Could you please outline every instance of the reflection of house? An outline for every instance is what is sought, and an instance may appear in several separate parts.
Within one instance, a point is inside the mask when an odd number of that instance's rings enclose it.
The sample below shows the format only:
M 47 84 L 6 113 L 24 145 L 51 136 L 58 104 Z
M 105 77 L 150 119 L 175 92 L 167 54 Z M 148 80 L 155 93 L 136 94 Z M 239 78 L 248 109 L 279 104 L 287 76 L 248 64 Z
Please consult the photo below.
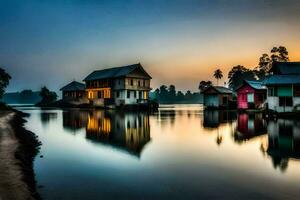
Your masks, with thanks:
M 66 129 L 73 130 L 73 131 L 86 127 L 87 123 L 87 111 L 77 110 L 67 110 L 63 111 L 63 127 Z
M 150 81 L 151 77 L 143 68 L 140 63 L 132 65 L 101 70 L 95 71 L 88 75 L 84 80 L 86 83 L 86 89 L 88 98 L 92 104 L 97 106 L 114 105 L 133 105 L 146 103 L 148 100 L 150 88 Z
M 229 89 L 225 87 L 219 86 L 212 86 L 207 88 L 203 91 L 202 92 L 204 101 L 204 105 L 205 107 L 224 108 L 229 108 L 233 98 L 233 92 Z
M 62 92 L 62 99 L 63 101 L 71 104 L 76 105 L 87 103 L 88 103 L 88 101 L 86 97 L 85 86 L 83 83 L 75 82 L 77 81 L 72 81 L 72 82 L 68 84 L 60 89 Z
M 87 126 L 86 131 L 86 137 L 94 141 L 99 142 L 123 149 L 135 155 L 139 156 L 145 144 L 150 141 L 150 133 L 149 116 L 145 113 L 118 113 L 99 111 L 95 111 L 90 113 L 89 113 Z
M 277 112 L 291 112 L 295 110 L 300 103 L 300 62 L 277 62 L 273 64 L 271 71 L 273 73 L 265 82 L 268 89 L 268 96 L 267 100 L 269 109 L 273 110 Z
M 236 119 L 236 112 L 225 111 L 213 110 L 204 110 L 204 114 L 203 127 L 208 128 L 215 128 L 219 127 L 219 125 L 223 123 L 227 123 L 232 121 Z
M 242 85 L 236 90 L 237 92 L 237 103 L 238 109 L 244 109 L 255 108 L 259 108 L 264 102 L 266 98 L 266 94 L 267 92 L 266 88 L 263 84 L 263 82 L 255 81 L 244 81 Z
M 288 160 L 289 158 L 293 158 L 300 159 L 300 122 L 296 120 L 279 119 L 275 122 L 276 121 L 270 121 L 268 125 L 268 134 L 269 132 L 268 141 L 268 149 L 267 151 L 269 155 L 273 158 L 273 160 L 275 167 L 280 166 L 284 160 Z
M 267 126 L 266 122 L 263 118 L 262 114 L 261 113 L 251 114 L 244 113 L 238 115 L 237 126 L 237 127 L 236 131 L 234 135 L 234 139 L 239 141 L 240 140 L 245 140 L 258 136 L 262 135 L 267 133 Z

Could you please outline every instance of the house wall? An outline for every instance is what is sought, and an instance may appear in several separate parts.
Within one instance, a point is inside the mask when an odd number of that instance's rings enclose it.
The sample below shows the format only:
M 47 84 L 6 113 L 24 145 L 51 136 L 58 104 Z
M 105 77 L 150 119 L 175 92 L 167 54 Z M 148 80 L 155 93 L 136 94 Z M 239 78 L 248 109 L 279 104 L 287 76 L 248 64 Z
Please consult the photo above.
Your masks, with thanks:
M 219 98 L 217 94 L 205 94 L 204 97 L 204 106 L 214 107 L 218 107 L 219 105 Z
M 219 106 L 228 106 L 228 102 L 232 100 L 233 96 L 230 94 L 221 94 L 217 95 L 219 96 Z M 225 102 L 223 102 L 223 97 L 227 97 L 227 101 Z
M 248 107 L 247 94 L 251 93 L 255 94 L 255 90 L 251 87 L 248 85 L 244 85 L 244 86 L 238 89 L 237 94 L 237 104 L 239 109 L 247 109 Z
M 248 109 L 248 103 L 247 95 L 252 93 L 254 96 L 254 101 L 255 107 L 257 107 L 261 106 L 264 102 L 264 100 L 261 101 L 259 98 L 259 95 L 265 95 L 266 97 L 266 90 L 265 92 L 260 90 L 256 90 L 248 85 L 246 85 L 242 87 L 237 91 L 237 101 L 238 109 Z
M 114 91 L 115 104 L 118 106 L 121 105 L 129 104 L 130 105 L 134 104 L 143 103 L 142 99 L 143 100 L 146 100 L 143 102 L 146 102 L 147 101 L 149 97 L 149 93 L 148 91 L 136 90 L 118 90 L 118 91 Z M 127 98 L 127 93 L 130 92 L 130 98 Z M 119 91 L 119 97 L 117 96 L 117 92 Z M 136 93 L 136 96 L 134 96 L 134 93 Z
M 63 94 L 63 98 L 62 96 L 63 101 L 69 104 L 74 105 L 88 104 L 89 102 L 88 97 L 87 99 L 86 92 L 84 91 L 64 91 Z
M 273 97 L 268 97 L 267 100 L 268 105 L 269 109 L 273 110 L 277 112 L 292 112 L 294 110 L 294 106 L 299 105 L 300 103 L 300 97 L 293 97 L 293 106 L 287 106 L 285 107 L 279 106 L 279 97 L 275 97 L 271 96 Z M 300 109 L 300 108 L 296 108 L 299 109 Z
M 136 78 L 126 77 L 125 80 L 125 89 L 134 90 L 151 90 L 150 85 L 150 79 Z
M 299 110 L 300 108 L 300 106 L 296 107 L 294 106 L 299 105 L 300 105 L 300 97 L 296 96 L 293 96 L 293 87 L 291 86 L 273 86 L 269 88 L 275 88 L 276 93 L 274 94 L 277 96 L 268 96 L 270 95 L 268 93 L 267 101 L 269 109 L 278 112 L 282 113 L 283 112 L 293 112 L 295 108 L 296 109 Z M 292 106 L 279 106 L 279 98 L 282 97 L 286 97 L 292 97 L 293 101 L 293 102 Z M 269 89 L 268 92 L 269 93 Z

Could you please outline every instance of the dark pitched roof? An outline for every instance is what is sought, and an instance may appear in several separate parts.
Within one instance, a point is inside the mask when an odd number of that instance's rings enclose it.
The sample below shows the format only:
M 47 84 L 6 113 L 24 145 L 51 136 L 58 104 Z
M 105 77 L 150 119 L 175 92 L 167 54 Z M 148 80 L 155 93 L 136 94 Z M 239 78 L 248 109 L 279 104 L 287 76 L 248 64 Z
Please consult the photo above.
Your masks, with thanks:
M 291 75 L 273 75 L 266 79 L 264 83 L 266 84 L 264 85 L 271 85 L 288 84 L 300 84 L 300 74 L 296 75 L 297 74 L 293 75 L 293 74 Z
M 254 81 L 244 80 L 243 84 L 241 85 L 237 88 L 236 87 L 236 91 L 238 90 L 246 84 L 247 84 L 254 89 L 258 90 L 262 90 L 267 89 L 265 86 L 265 82 L 263 81 Z
M 60 89 L 62 91 L 81 91 L 85 90 L 85 84 L 75 81 L 72 81 L 72 82 L 68 84 Z
M 134 71 L 134 70 L 139 68 L 140 69 L 144 72 L 147 77 L 151 78 L 151 77 L 143 68 L 139 62 L 138 64 L 128 65 L 129 66 L 116 67 L 107 69 L 99 70 L 93 72 L 87 76 L 84 80 L 84 81 L 91 80 L 95 80 L 109 78 L 113 78 L 122 77 L 127 75 Z
M 272 66 L 271 72 L 273 72 L 275 74 L 283 74 L 281 75 L 288 74 L 300 74 L 300 62 L 274 62 Z
M 231 94 L 234 92 L 230 89 L 222 86 L 211 86 L 207 88 L 201 93 L 204 93 L 208 90 L 212 88 L 218 92 L 218 93 L 223 94 Z

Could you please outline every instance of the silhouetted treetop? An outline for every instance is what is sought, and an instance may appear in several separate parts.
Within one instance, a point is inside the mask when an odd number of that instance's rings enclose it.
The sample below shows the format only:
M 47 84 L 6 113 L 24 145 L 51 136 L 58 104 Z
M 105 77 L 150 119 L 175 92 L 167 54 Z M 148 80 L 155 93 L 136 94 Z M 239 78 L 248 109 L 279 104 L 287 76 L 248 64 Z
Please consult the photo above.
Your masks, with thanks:
M 9 84 L 9 80 L 10 82 L 11 76 L 2 68 L 0 68 L 0 97 L 1 99 L 5 91 L 5 89 Z

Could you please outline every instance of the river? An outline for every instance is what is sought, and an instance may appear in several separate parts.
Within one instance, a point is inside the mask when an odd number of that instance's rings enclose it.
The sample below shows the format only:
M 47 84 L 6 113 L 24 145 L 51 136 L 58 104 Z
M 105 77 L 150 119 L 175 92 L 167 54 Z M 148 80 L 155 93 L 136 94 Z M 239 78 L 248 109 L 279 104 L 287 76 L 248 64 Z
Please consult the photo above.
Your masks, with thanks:
M 32 107 L 17 108 L 30 114 L 25 127 L 37 135 L 42 143 L 40 154 L 35 158 L 34 169 L 38 186 L 38 191 L 44 199 L 178 199 L 197 199 L 201 198 L 236 199 L 299 199 L 300 183 L 300 122 L 296 120 L 286 120 L 280 119 L 272 121 L 265 121 L 261 114 L 239 114 L 235 112 L 215 111 L 203 111 L 202 105 L 165 105 L 160 108 L 158 112 L 150 114 L 141 112 L 129 112 L 125 113 L 111 111 L 74 109 L 62 110 L 58 109 L 44 110 Z

